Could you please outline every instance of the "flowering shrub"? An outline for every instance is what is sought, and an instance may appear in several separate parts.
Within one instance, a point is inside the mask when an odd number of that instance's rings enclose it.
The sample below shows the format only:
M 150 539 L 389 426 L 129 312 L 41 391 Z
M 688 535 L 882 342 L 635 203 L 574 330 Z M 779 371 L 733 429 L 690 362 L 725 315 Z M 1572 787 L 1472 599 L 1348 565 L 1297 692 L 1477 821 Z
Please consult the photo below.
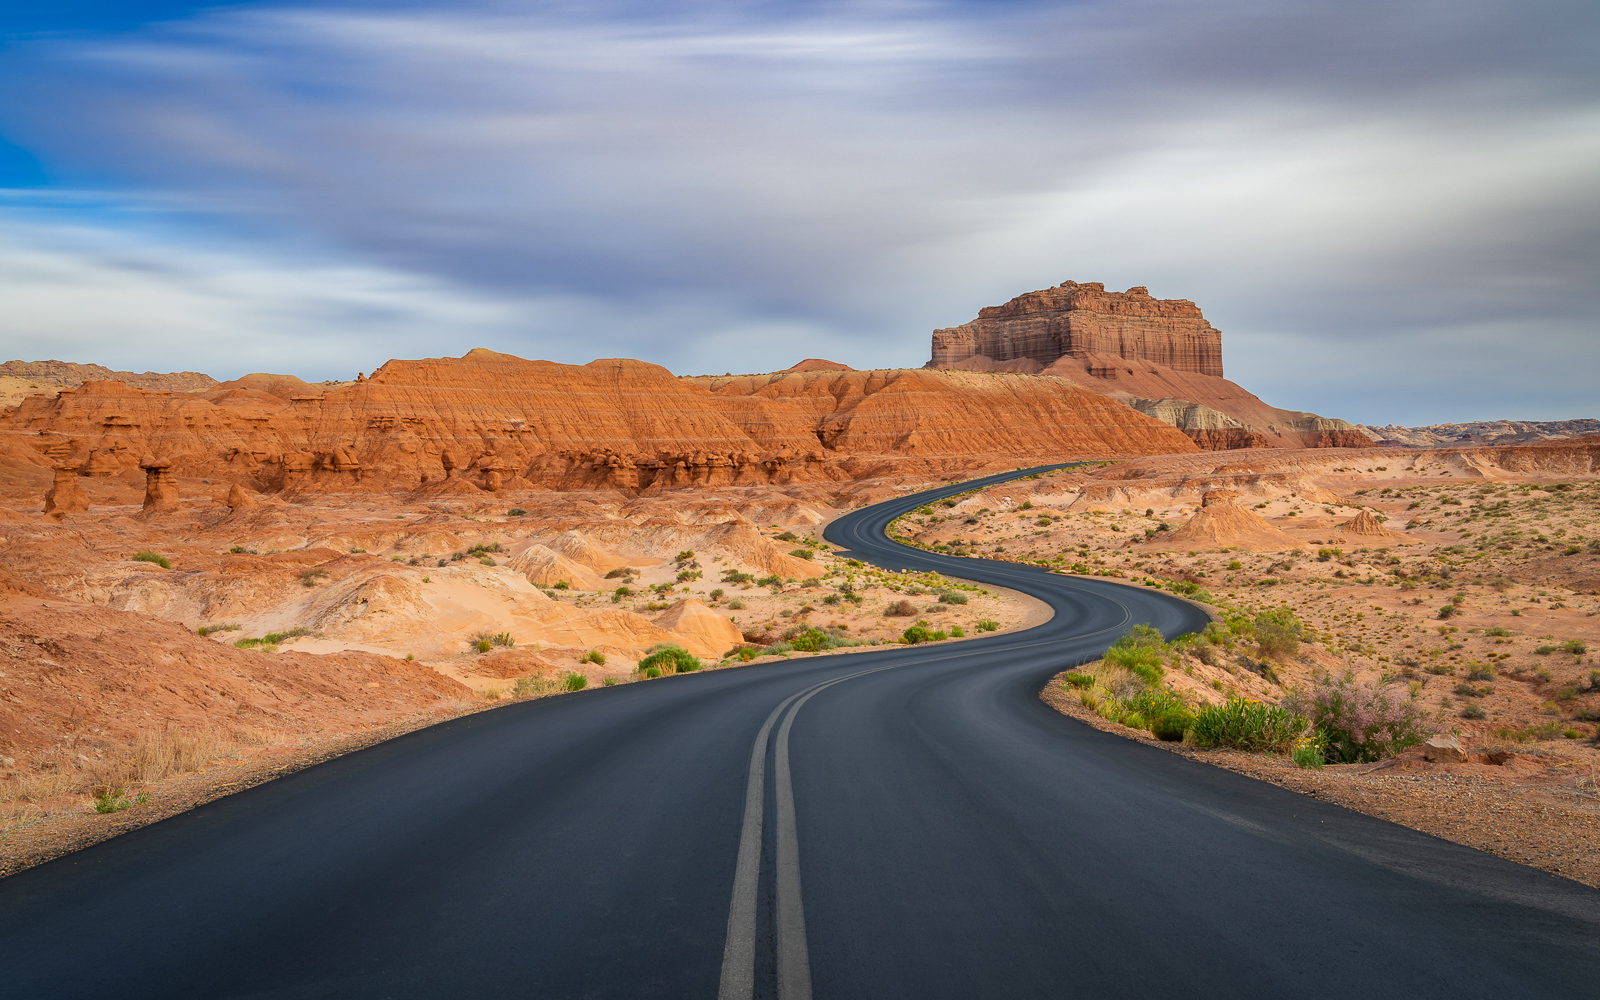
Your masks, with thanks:
M 1308 716 L 1325 742 L 1325 760 L 1334 763 L 1378 761 L 1421 743 L 1425 737 L 1425 713 L 1415 701 L 1396 686 L 1359 684 L 1351 670 L 1336 680 L 1326 674 L 1312 685 L 1311 691 L 1295 691 L 1285 703 L 1291 710 Z
M 1220 706 L 1207 706 L 1194 716 L 1192 726 L 1197 744 L 1210 747 L 1219 746 L 1259 752 L 1283 752 L 1307 729 L 1305 718 L 1289 710 L 1248 698 L 1235 698 Z

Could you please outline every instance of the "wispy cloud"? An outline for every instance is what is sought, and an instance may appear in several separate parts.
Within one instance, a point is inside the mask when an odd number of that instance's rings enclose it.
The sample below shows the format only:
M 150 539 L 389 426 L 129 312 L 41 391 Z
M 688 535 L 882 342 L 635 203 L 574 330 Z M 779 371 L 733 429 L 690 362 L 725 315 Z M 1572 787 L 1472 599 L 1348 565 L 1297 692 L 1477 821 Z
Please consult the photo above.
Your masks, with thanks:
M 164 197 L 165 230 L 81 219 L 67 211 L 7 228 L 3 252 L 60 266 L 54 285 L 119 290 L 85 298 L 29 291 L 28 327 L 102 358 L 131 313 L 109 310 L 137 284 L 153 309 L 177 309 L 194 329 L 250 327 L 261 358 L 346 369 L 357 351 L 437 353 L 466 336 L 532 356 L 635 355 L 683 370 L 766 370 L 817 353 L 860 365 L 920 364 L 930 328 L 966 321 L 982 306 L 1069 276 L 1197 300 L 1225 333 L 1230 374 L 1279 403 L 1383 422 L 1514 415 L 1569 416 L 1600 409 L 1586 372 L 1600 369 L 1595 323 L 1600 206 L 1590 193 L 1600 165 L 1596 12 L 1587 5 L 1225 3 L 833 4 L 794 15 L 763 4 L 686 5 L 643 12 L 617 7 L 284 8 L 215 13 L 130 34 L 45 42 L 12 50 L 0 119 L 64 187 L 93 185 Z M 1541 380 L 1518 380 L 1484 344 L 1487 331 L 1508 331 Z M 22 321 L 0 318 L 0 338 L 19 344 Z M 145 255 L 148 267 L 107 266 Z

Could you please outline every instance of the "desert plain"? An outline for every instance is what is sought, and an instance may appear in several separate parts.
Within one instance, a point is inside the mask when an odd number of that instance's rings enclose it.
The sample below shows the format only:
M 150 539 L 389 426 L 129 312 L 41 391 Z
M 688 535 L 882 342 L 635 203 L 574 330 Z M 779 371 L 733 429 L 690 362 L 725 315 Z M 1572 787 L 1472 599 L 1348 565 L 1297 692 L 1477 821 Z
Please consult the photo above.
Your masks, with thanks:
M 346 382 L 307 383 L 291 375 L 255 374 L 224 383 L 194 372 L 140 375 L 56 362 L 6 364 L 0 450 L 0 868 L 9 872 L 306 764 L 432 722 L 509 703 L 622 684 L 671 682 L 681 669 L 760 669 L 764 663 L 919 641 L 959 642 L 1038 623 L 1048 612 L 1036 600 L 943 575 L 885 572 L 836 551 L 821 536 L 829 521 L 867 504 L 1004 470 L 1083 462 L 921 508 L 894 526 L 901 542 L 958 557 L 1006 560 L 1183 594 L 1213 614 L 1220 640 L 1182 648 L 1166 677 L 1171 690 L 1197 707 L 1246 697 L 1276 704 L 1323 677 L 1345 674 L 1404 699 L 1462 748 L 1461 759 L 1427 759 L 1421 747 L 1380 762 L 1298 769 L 1284 757 L 1168 745 L 1179 751 L 1598 886 L 1600 827 L 1600 438 L 1586 420 L 1555 426 L 1376 428 L 1269 406 L 1222 376 L 1220 337 L 1189 303 L 1071 282 L 988 310 L 970 325 L 935 332 L 928 366 L 867 372 L 812 358 L 781 373 L 684 377 L 626 358 L 563 366 L 488 352 L 386 364 Z M 1287 608 L 1302 628 L 1293 653 L 1266 652 L 1226 624 Z M 1065 713 L 1137 740 L 1150 736 L 1090 713 L 1057 677 L 1040 694 Z M 1040 317 L 1090 316 L 1077 344 L 1038 334 Z

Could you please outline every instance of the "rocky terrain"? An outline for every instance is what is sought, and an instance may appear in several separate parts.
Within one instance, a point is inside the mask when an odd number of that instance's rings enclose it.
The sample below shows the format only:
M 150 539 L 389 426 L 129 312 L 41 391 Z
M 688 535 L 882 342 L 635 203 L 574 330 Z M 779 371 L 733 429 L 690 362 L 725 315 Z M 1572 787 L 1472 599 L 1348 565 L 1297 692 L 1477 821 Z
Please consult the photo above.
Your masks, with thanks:
M 1477 444 L 1515 444 L 1589 435 L 1600 433 L 1600 419 L 1577 419 L 1573 420 L 1540 422 L 1506 420 L 1482 421 L 1460 424 L 1442 424 L 1416 428 L 1393 426 L 1373 426 L 1361 425 L 1357 428 L 1381 446 L 1444 447 Z
M 1024 481 L 923 509 L 897 523 L 905 541 L 937 551 L 1023 561 L 1066 573 L 1114 578 L 1203 598 L 1224 622 L 1287 607 L 1306 629 L 1300 651 L 1287 659 L 1266 657 L 1242 641 L 1205 658 L 1186 652 L 1170 683 L 1194 704 L 1245 696 L 1274 704 L 1320 677 L 1351 671 L 1361 683 L 1389 686 L 1393 697 L 1419 706 L 1433 732 L 1455 734 L 1469 757 L 1462 763 L 1426 759 L 1419 748 L 1381 765 L 1342 765 L 1304 773 L 1281 757 L 1181 748 L 1183 752 L 1517 860 L 1600 885 L 1592 848 L 1600 821 L 1600 539 L 1600 440 L 1600 436 L 1528 445 L 1453 449 L 1262 450 L 1248 464 L 1209 454 L 1150 459 Z M 1058 685 L 1045 696 L 1064 711 L 1134 738 L 1149 737 L 1084 712 Z
M 474 349 L 462 358 L 394 360 L 350 383 L 259 373 L 222 383 L 196 373 L 139 376 L 53 361 L 5 365 L 17 401 L 0 412 L 0 871 L 16 867 L 321 756 L 464 711 L 596 685 L 646 682 L 666 671 L 727 667 L 897 643 L 908 633 L 948 642 L 1039 622 L 1042 604 L 949 579 L 881 572 L 831 553 L 819 530 L 843 512 L 893 495 L 1006 469 L 1081 459 L 1093 465 L 963 497 L 898 522 L 905 543 L 1163 587 L 1205 598 L 1225 616 L 1287 605 L 1314 631 L 1300 660 L 1273 665 L 1247 654 L 1189 665 L 1179 683 L 1198 701 L 1242 694 L 1273 701 L 1320 671 L 1342 669 L 1404 687 L 1444 728 L 1531 759 L 1572 760 L 1573 775 L 1496 770 L 1506 795 L 1559 793 L 1592 813 L 1600 673 L 1591 669 L 1600 576 L 1600 529 L 1593 524 L 1600 437 L 1457 445 L 1378 446 L 1346 422 L 1271 407 L 1221 376 L 1220 337 L 1193 305 L 1073 283 L 1016 299 L 943 339 L 946 367 L 861 371 L 815 357 L 773 374 L 678 377 L 652 364 L 618 358 L 567 366 Z M 1396 800 L 1381 791 L 1364 807 L 1380 813 Z

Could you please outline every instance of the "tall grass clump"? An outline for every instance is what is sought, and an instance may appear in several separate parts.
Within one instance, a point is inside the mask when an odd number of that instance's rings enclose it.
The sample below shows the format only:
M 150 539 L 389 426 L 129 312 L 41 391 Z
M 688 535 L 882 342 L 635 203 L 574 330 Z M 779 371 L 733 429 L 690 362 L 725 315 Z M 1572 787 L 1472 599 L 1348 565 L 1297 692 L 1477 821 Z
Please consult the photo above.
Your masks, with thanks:
M 1219 706 L 1208 706 L 1195 714 L 1192 727 L 1196 743 L 1204 747 L 1225 747 L 1255 752 L 1284 752 L 1305 732 L 1308 720 L 1290 710 L 1249 698 L 1234 698 Z
M 685 673 L 699 670 L 703 664 L 692 654 L 677 645 L 664 644 L 653 648 L 644 659 L 640 660 L 636 669 L 648 676 L 659 676 L 648 673 L 652 668 L 664 672 Z
M 151 551 L 146 550 L 137 552 L 130 557 L 131 561 L 138 561 L 150 563 L 158 565 L 165 569 L 171 569 L 171 563 L 168 558 L 158 553 Z
M 1325 674 L 1315 681 L 1310 689 L 1292 692 L 1284 705 L 1308 718 L 1324 742 L 1326 761 L 1333 763 L 1375 762 L 1419 744 L 1426 738 L 1426 714 L 1407 690 L 1395 685 L 1371 685 L 1359 683 L 1352 670 L 1337 679 Z
M 1164 675 L 1164 664 L 1171 650 L 1157 629 L 1147 625 L 1136 625 L 1117 640 L 1104 655 L 1105 662 L 1133 674 L 1149 685 L 1158 684 Z
M 1271 659 L 1281 659 L 1294 656 L 1298 653 L 1300 644 L 1305 638 L 1304 628 L 1291 609 L 1284 607 L 1259 613 L 1253 623 L 1253 631 L 1262 656 Z

